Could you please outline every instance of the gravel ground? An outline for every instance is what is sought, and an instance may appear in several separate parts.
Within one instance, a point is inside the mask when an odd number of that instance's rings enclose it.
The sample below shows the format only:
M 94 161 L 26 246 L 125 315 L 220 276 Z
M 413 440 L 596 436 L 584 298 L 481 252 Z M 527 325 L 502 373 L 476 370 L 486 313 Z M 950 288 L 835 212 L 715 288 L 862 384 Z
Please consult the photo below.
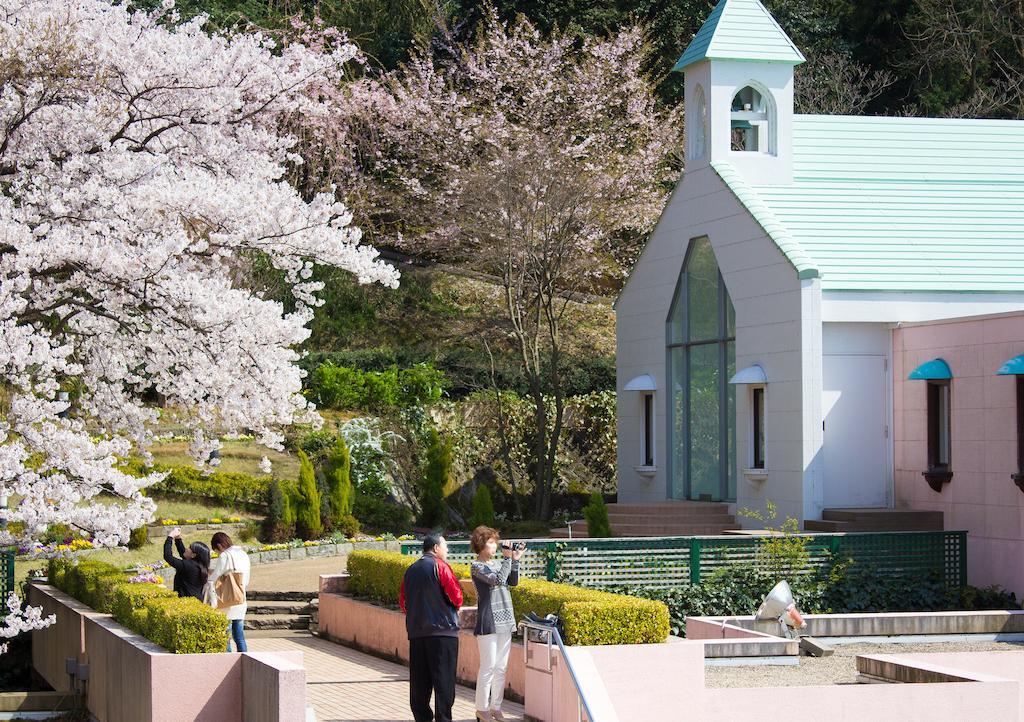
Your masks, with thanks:
M 971 642 L 955 643 L 943 643 L 885 644 L 856 644 L 836 646 L 834 655 L 824 658 L 800 657 L 798 666 L 706 666 L 705 671 L 706 687 L 755 687 L 778 686 L 805 686 L 856 683 L 855 656 L 866 654 L 887 654 L 943 652 L 1012 651 L 1024 651 L 1024 644 L 999 642 Z

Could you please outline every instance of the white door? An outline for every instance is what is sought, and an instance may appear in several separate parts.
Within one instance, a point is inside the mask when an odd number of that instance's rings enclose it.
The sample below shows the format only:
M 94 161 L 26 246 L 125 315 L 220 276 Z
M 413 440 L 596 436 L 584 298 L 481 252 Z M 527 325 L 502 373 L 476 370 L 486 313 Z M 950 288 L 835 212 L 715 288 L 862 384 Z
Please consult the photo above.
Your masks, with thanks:
M 886 373 L 885 357 L 870 355 L 823 355 L 824 479 L 824 506 L 836 508 L 869 507 L 885 507 L 889 505 Z

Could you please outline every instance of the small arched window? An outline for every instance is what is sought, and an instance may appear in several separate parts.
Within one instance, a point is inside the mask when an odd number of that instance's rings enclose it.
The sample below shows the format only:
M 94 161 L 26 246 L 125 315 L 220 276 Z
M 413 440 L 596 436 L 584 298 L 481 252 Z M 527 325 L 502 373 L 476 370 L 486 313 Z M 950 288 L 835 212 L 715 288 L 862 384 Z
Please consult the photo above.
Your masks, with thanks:
M 749 152 L 774 153 L 774 132 L 775 110 L 770 92 L 760 90 L 748 84 L 733 96 L 730 115 L 731 127 L 730 145 L 732 151 Z
M 694 91 L 693 108 L 690 123 L 692 127 L 690 138 L 690 159 L 698 159 L 704 157 L 706 150 L 707 126 L 707 109 L 705 95 L 701 86 L 697 85 Z

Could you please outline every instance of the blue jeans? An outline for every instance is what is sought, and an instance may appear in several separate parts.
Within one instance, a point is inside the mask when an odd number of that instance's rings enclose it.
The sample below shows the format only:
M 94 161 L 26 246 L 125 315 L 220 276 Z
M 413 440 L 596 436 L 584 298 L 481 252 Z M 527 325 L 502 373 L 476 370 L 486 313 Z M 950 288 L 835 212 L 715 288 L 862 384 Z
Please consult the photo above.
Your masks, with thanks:
M 230 620 L 228 631 L 229 638 L 227 645 L 227 652 L 232 652 L 232 647 L 231 640 L 234 639 L 238 652 L 247 652 L 247 647 L 244 632 L 244 620 Z

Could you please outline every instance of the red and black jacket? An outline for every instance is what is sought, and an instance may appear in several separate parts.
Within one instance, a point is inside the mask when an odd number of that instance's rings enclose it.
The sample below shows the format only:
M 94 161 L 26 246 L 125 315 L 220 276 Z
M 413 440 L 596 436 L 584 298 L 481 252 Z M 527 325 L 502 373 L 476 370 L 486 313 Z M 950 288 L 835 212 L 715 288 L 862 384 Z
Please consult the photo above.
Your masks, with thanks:
M 406 626 L 409 639 L 439 636 L 457 636 L 459 628 L 458 610 L 463 601 L 462 590 L 450 566 L 431 553 L 426 553 L 406 570 L 400 590 L 399 604 L 406 615 Z

